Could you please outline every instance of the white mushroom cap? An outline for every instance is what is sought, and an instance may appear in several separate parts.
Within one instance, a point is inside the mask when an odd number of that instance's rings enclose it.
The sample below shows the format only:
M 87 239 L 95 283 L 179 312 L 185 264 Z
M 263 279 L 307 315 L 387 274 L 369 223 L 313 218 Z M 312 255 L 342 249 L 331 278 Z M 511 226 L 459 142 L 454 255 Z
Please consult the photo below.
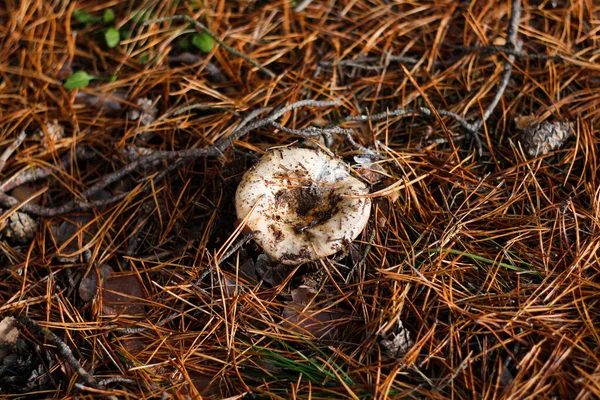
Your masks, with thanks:
M 258 231 L 255 239 L 268 255 L 285 264 L 297 264 L 313 260 L 333 254 L 341 250 L 361 233 L 368 221 L 371 207 L 371 199 L 366 197 L 358 197 L 369 193 L 366 185 L 349 174 L 348 167 L 343 161 L 318 150 L 295 148 L 277 148 L 266 153 L 257 164 L 247 171 L 237 189 L 235 203 L 237 217 L 241 220 L 246 219 L 246 226 L 253 231 Z

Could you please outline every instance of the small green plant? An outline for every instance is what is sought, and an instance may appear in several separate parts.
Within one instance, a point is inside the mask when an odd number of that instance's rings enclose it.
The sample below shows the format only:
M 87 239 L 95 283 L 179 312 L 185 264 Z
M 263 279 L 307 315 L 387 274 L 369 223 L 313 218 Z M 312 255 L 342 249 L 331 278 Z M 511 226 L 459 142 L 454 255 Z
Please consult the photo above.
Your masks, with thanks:
M 109 8 L 107 9 L 106 9 L 104 13 L 103 18 L 104 23 L 110 23 L 114 22 L 115 18 L 115 14 L 113 10 Z
M 80 23 L 85 24 L 89 26 L 92 24 L 100 21 L 100 18 L 93 15 L 89 13 L 84 10 L 74 10 L 72 15 L 78 23 Z
M 196 47 L 202 51 L 206 53 L 210 53 L 214 48 L 214 41 L 207 33 L 203 33 L 201 34 L 195 34 L 192 38 L 192 44 Z
M 74 89 L 81 88 L 85 87 L 89 85 L 90 81 L 101 78 L 96 76 L 90 75 L 85 71 L 77 71 L 70 76 L 63 84 L 64 88 L 69 90 Z
M 104 35 L 106 43 L 109 48 L 113 48 L 117 46 L 120 42 L 120 35 L 119 31 L 115 28 L 114 27 L 110 27 L 105 31 Z
M 75 10 L 73 13 L 73 17 L 78 23 L 87 25 L 85 26 L 90 28 L 93 24 L 100 23 L 106 25 L 98 29 L 98 31 L 103 34 L 106 45 L 110 48 L 113 48 L 119 45 L 122 37 L 124 37 L 118 29 L 114 27 L 115 13 L 110 7 L 104 11 L 104 13 L 102 17 L 95 16 L 84 10 Z M 107 26 L 112 25 L 114 26 Z

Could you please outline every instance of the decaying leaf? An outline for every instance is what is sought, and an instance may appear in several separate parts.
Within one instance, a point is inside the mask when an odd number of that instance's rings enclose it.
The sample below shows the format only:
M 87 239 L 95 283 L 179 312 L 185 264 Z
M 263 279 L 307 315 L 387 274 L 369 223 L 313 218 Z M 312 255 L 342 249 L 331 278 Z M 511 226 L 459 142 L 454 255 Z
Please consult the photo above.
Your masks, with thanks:
M 79 294 L 82 300 L 86 301 L 91 301 L 97 293 L 98 283 L 99 282 L 98 275 L 99 272 L 100 276 L 100 281 L 102 281 L 106 278 L 112 275 L 113 271 L 111 267 L 105 264 L 100 266 L 99 271 L 91 270 L 81 281 L 79 287 Z
M 191 370 L 192 371 L 188 371 L 189 382 L 193 385 L 194 389 L 193 391 L 187 383 L 183 388 L 182 393 L 185 394 L 194 396 L 199 395 L 205 396 L 217 393 L 216 392 L 216 386 L 218 386 L 218 380 L 213 382 L 213 378 L 205 374 Z
M 145 97 L 146 98 L 138 98 L 135 103 L 139 108 L 130 109 L 127 114 L 130 120 L 135 121 L 139 119 L 141 126 L 146 126 L 152 123 L 156 118 L 158 110 L 153 100 Z
M 69 263 L 76 262 L 80 256 L 76 254 L 93 236 L 97 232 L 97 228 L 95 224 L 87 225 L 93 218 L 90 216 L 80 216 L 71 218 L 62 222 L 59 227 L 51 227 L 58 250 L 57 255 L 58 260 L 63 263 Z
M 290 267 L 279 263 L 273 260 L 266 254 L 262 254 L 257 257 L 255 265 L 255 270 L 258 276 L 262 278 L 263 281 L 273 286 L 277 286 L 286 280 L 288 276 L 290 271 Z
M 19 334 L 16 324 L 15 318 L 11 317 L 5 317 L 0 323 L 0 363 L 8 354 L 12 353 L 12 352 L 16 345 Z
M 351 320 L 350 316 L 345 310 L 329 308 L 321 303 L 315 301 L 318 292 L 314 287 L 304 284 L 291 291 L 292 301 L 282 313 L 283 319 L 282 326 L 291 331 L 302 335 L 308 334 L 320 338 L 336 338 Z
M 310 303 L 314 298 L 317 295 L 318 291 L 312 287 L 305 285 L 300 285 L 299 287 L 291 291 L 293 302 L 302 305 L 306 305 Z
M 295 303 L 291 303 L 283 312 L 283 319 L 282 326 L 292 332 L 303 335 L 307 334 L 312 335 L 318 338 L 336 338 L 347 325 L 351 321 L 349 316 L 345 311 L 338 309 L 330 309 L 324 310 L 320 307 L 308 307 Z
M 34 237 L 39 223 L 33 218 L 27 214 L 22 212 L 16 211 L 9 216 L 6 222 L 6 225 L 3 232 L 6 237 L 14 239 L 16 241 L 24 243 L 31 241 Z
M 404 355 L 414 346 L 414 342 L 411 340 L 409 331 L 403 327 L 402 321 L 398 321 L 398 327 L 395 332 L 393 332 L 389 335 L 387 339 L 380 340 L 381 345 L 389 357 L 398 358 Z
M 568 121 L 560 121 L 550 122 L 547 121 L 534 124 L 524 129 L 521 135 L 520 140 L 525 150 L 530 157 L 536 157 L 540 155 L 545 155 L 561 147 L 570 137 L 574 135 L 573 123 Z
M 179 62 L 184 64 L 191 65 L 199 62 L 203 60 L 203 57 L 199 55 L 188 52 L 182 52 L 182 53 L 175 55 L 169 55 L 168 59 L 169 63 L 174 63 Z
M 380 164 L 372 162 L 371 158 L 367 157 L 359 157 L 357 156 L 353 158 L 360 165 L 356 169 L 356 173 L 366 181 L 370 184 L 375 184 L 381 181 L 385 178 L 385 170 Z
M 133 356 L 137 355 L 140 352 L 146 347 L 144 342 L 140 339 L 128 337 L 124 337 L 119 339 L 119 343 L 121 344 L 123 349 Z
M 103 314 L 108 316 L 113 315 L 125 314 L 130 315 L 141 315 L 145 313 L 145 308 L 142 303 L 145 297 L 143 286 L 136 276 L 122 273 L 114 273 L 102 281 L 102 310 Z
M 97 295 L 99 278 L 101 283 L 102 314 L 107 316 L 123 314 L 132 315 L 139 315 L 144 313 L 145 309 L 142 303 L 146 296 L 144 291 L 143 286 L 136 276 L 125 273 L 115 272 L 109 265 L 102 265 L 99 269 L 99 271 L 93 270 L 85 277 L 82 280 L 79 287 L 79 294 L 83 301 L 90 301 Z
M 39 204 L 39 197 L 32 198 L 36 191 L 34 187 L 30 185 L 25 184 L 17 187 L 11 190 L 10 195 L 16 199 L 20 202 L 24 202 L 27 201 L 32 204 Z
M 116 92 L 117 93 L 108 94 L 94 95 L 89 93 L 81 92 L 77 92 L 75 99 L 75 104 L 86 104 L 91 106 L 97 109 L 103 110 L 103 113 L 108 114 L 116 113 L 120 111 L 122 106 L 121 103 L 126 97 L 124 93 Z

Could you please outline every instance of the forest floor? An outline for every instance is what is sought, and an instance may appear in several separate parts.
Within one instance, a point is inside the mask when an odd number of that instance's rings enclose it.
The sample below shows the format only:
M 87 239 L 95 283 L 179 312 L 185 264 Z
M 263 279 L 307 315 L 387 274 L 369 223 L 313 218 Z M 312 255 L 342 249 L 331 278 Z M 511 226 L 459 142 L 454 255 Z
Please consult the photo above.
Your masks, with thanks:
M 432 398 L 600 398 L 600 52 L 600 3 L 591 0 L 551 1 L 318 1 L 26 1 L 6 0 L 0 7 L 0 392 L 1 398 L 277 398 Z M 366 229 L 341 253 L 300 265 L 283 265 L 265 255 L 236 218 L 233 198 L 243 174 L 272 146 L 321 148 L 344 160 L 371 191 L 372 213 Z

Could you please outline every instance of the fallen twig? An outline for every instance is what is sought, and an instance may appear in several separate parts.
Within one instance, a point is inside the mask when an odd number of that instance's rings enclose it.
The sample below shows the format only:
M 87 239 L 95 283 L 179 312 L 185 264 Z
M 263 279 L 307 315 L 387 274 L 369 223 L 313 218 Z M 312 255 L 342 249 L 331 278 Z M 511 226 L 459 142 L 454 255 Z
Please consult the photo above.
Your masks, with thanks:
M 0 192 L 7 192 L 18 186 L 41 179 L 45 178 L 51 175 L 53 171 L 53 168 L 39 167 L 33 167 L 26 170 L 5 180 L 0 186 Z M 86 147 L 78 147 L 75 151 L 75 158 L 82 160 L 88 160 L 96 156 L 95 152 Z M 72 161 L 72 155 L 69 153 L 61 158 L 60 163 L 64 168 Z
M 522 44 L 517 40 L 518 24 L 521 14 L 521 7 L 520 0 L 513 0 L 511 4 L 511 16 L 507 32 L 507 46 L 495 47 L 489 49 L 501 51 L 508 55 L 507 59 L 504 63 L 504 68 L 496 94 L 484 111 L 482 116 L 477 119 L 471 124 L 457 114 L 446 110 L 436 110 L 439 115 L 450 117 L 460 124 L 471 136 L 474 140 L 477 148 L 477 152 L 480 157 L 483 155 L 483 146 L 481 140 L 478 135 L 478 131 L 489 118 L 497 106 L 507 87 L 512 73 L 515 58 L 522 55 L 521 50 Z M 351 121 L 381 120 L 393 116 L 397 116 L 414 114 L 431 117 L 436 115 L 432 110 L 424 108 L 417 109 L 398 109 L 393 111 L 370 115 L 350 116 L 343 119 L 340 123 Z M 344 65 L 362 68 L 365 68 L 364 63 L 380 61 L 375 57 L 365 57 L 354 60 L 346 60 L 335 63 L 330 61 L 324 61 L 320 63 L 323 66 Z M 406 64 L 416 64 L 417 59 L 407 57 L 390 56 L 389 61 L 396 61 Z M 366 65 L 367 69 L 373 69 L 372 66 Z
M 15 318 L 22 328 L 26 328 L 35 336 L 43 338 L 51 344 L 56 347 L 58 353 L 70 366 L 85 383 L 86 384 L 94 388 L 100 388 L 98 383 L 81 365 L 74 355 L 70 348 L 50 330 L 41 326 L 37 322 L 26 316 L 15 316 Z
M 81 196 L 85 199 L 90 197 L 111 184 L 116 182 L 134 171 L 139 170 L 160 162 L 171 162 L 182 159 L 168 168 L 170 170 L 188 161 L 203 157 L 218 157 L 237 140 L 251 131 L 271 124 L 286 113 L 296 108 L 309 107 L 323 107 L 339 105 L 341 100 L 325 101 L 303 100 L 288 105 L 272 113 L 266 118 L 250 123 L 251 118 L 270 110 L 270 108 L 263 108 L 254 111 L 242 121 L 239 127 L 230 135 L 219 140 L 212 146 L 205 148 L 186 149 L 177 151 L 157 151 L 145 156 L 141 156 L 120 170 L 107 175 L 83 192 Z M 123 193 L 107 199 L 95 201 L 88 201 L 76 199 L 57 207 L 46 207 L 28 203 L 21 205 L 20 210 L 37 216 L 50 217 L 78 210 L 82 211 L 111 204 L 125 198 L 129 193 Z M 20 204 L 17 199 L 0 191 L 0 204 L 9 207 L 14 207 Z M 158 176 L 163 177 L 166 171 Z
M 17 137 L 5 150 L 0 157 L 0 172 L 2 171 L 8 159 L 17 148 L 21 145 L 24 140 L 26 136 L 26 134 L 23 130 Z

